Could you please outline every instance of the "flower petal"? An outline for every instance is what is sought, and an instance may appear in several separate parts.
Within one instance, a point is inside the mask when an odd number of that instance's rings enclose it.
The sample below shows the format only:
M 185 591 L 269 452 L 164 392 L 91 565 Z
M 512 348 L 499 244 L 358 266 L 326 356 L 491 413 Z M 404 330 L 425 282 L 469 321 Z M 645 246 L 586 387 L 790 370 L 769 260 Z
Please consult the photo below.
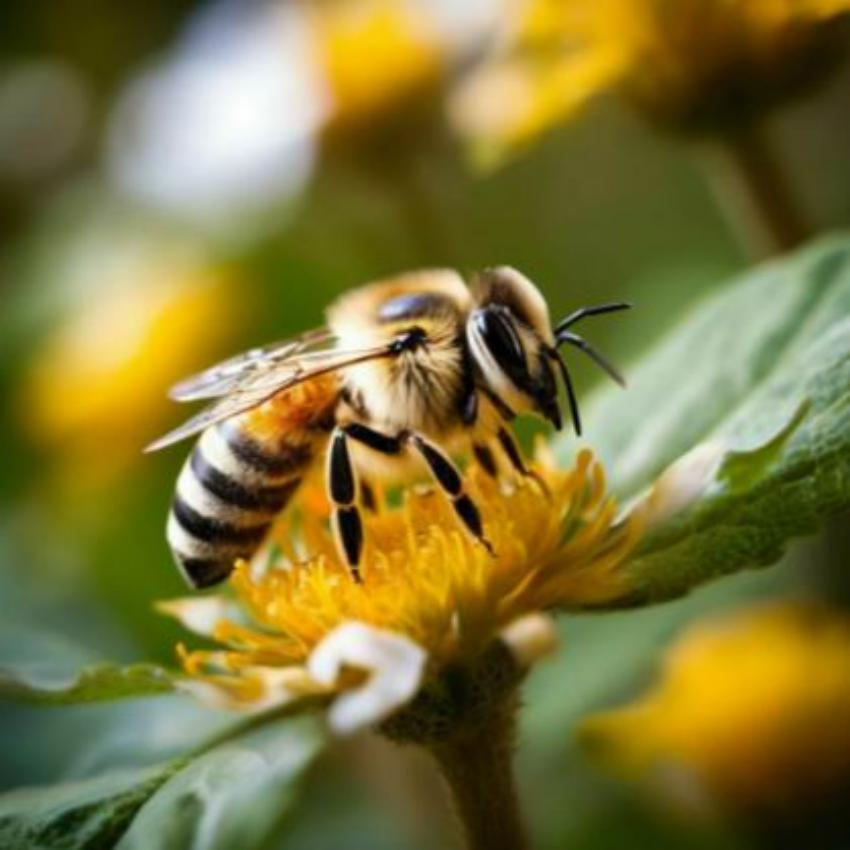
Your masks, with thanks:
M 396 633 L 376 628 L 360 622 L 352 621 L 339 626 L 325 637 L 310 656 L 307 666 L 310 676 L 319 684 L 330 687 L 336 684 L 344 668 L 351 667 L 371 673 L 366 681 L 341 695 L 330 708 L 328 716 L 330 726 L 337 734 L 346 735 L 370 726 L 386 718 L 415 695 L 422 681 L 427 654 L 418 644 Z
M 595 715 L 582 722 L 582 743 L 596 759 L 619 777 L 644 780 L 687 813 L 720 811 L 799 815 L 809 804 L 821 805 L 850 781 L 850 619 L 844 611 L 818 603 L 784 600 L 704 620 L 690 628 L 666 653 L 660 680 L 636 702 Z
M 190 695 L 211 708 L 259 713 L 290 704 L 304 697 L 320 696 L 326 692 L 325 688 L 315 682 L 301 666 L 277 668 L 265 666 L 256 666 L 241 670 L 238 675 L 226 673 L 209 675 L 204 678 L 185 678 L 177 682 L 177 689 Z
M 237 610 L 231 601 L 223 597 L 217 596 L 189 597 L 158 602 L 156 606 L 157 610 L 175 619 L 185 628 L 194 633 L 204 637 L 213 637 L 217 626 L 222 621 L 229 618 Z
M 554 620 L 548 615 L 538 613 L 519 618 L 502 630 L 500 637 L 511 653 L 517 663 L 524 668 L 529 668 L 539 661 L 557 651 L 559 639 Z

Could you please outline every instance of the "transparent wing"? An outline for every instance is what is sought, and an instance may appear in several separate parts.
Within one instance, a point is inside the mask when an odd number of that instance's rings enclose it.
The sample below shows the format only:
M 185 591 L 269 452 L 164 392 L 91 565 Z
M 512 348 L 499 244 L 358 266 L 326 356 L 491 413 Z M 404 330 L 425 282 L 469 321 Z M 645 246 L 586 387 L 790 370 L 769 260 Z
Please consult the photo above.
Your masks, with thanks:
M 297 355 L 326 346 L 335 339 L 329 329 L 321 328 L 306 333 L 298 337 L 273 343 L 241 353 L 180 382 L 169 390 L 169 395 L 174 401 L 185 402 L 219 397 L 229 394 L 254 376 L 271 373 L 281 364 Z
M 215 388 L 215 395 L 221 395 L 221 385 L 227 384 L 227 393 L 180 426 L 149 445 L 144 451 L 153 452 L 192 436 L 217 423 L 257 407 L 278 393 L 318 376 L 341 370 L 359 363 L 392 355 L 392 351 L 387 345 L 370 349 L 341 351 L 336 349 L 320 351 L 291 352 L 283 358 L 277 353 L 277 359 L 264 367 L 239 368 L 238 374 L 219 379 L 214 377 L 215 368 L 186 383 L 187 390 L 182 398 L 208 398 Z M 275 347 L 274 352 L 281 352 L 283 348 Z M 240 360 L 235 357 L 231 364 Z

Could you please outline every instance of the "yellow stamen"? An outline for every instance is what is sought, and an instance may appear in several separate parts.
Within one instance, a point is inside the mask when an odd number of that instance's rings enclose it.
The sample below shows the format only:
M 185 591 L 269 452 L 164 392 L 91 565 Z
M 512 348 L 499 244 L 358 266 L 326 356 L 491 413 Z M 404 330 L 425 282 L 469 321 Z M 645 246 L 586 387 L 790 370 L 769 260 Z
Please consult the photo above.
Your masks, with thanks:
M 606 493 L 604 472 L 589 450 L 580 452 L 571 471 L 539 463 L 535 468 L 547 488 L 534 481 L 497 482 L 475 467 L 467 475 L 470 494 L 480 507 L 494 555 L 460 528 L 449 503 L 438 491 L 419 487 L 406 491 L 400 508 L 386 508 L 366 518 L 367 544 L 361 568 L 363 584 L 354 583 L 345 564 L 339 560 L 324 516 L 302 513 L 298 531 L 311 557 L 297 564 L 282 555 L 262 573 L 257 564 L 239 563 L 231 585 L 252 626 L 221 620 L 212 634 L 230 650 L 181 653 L 182 662 L 188 674 L 221 684 L 222 674 L 229 681 L 246 670 L 304 665 L 317 645 L 340 625 L 355 621 L 405 636 L 426 650 L 432 673 L 448 663 L 476 658 L 510 624 L 529 614 L 599 603 L 623 591 L 618 568 L 635 545 L 641 530 L 638 520 L 616 521 L 618 506 Z M 277 534 L 291 534 L 291 527 L 284 522 Z M 239 700 L 238 688 L 230 687 L 231 694 Z

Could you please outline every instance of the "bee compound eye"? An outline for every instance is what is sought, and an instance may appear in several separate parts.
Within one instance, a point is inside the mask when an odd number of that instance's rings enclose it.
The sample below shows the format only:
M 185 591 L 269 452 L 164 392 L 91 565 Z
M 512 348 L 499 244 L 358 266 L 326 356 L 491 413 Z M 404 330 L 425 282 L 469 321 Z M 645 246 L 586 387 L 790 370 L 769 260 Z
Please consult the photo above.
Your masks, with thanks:
M 475 318 L 476 328 L 482 341 L 498 364 L 513 381 L 522 388 L 527 388 L 530 381 L 525 351 L 519 336 L 514 326 L 510 312 L 503 308 L 496 306 L 480 309 Z

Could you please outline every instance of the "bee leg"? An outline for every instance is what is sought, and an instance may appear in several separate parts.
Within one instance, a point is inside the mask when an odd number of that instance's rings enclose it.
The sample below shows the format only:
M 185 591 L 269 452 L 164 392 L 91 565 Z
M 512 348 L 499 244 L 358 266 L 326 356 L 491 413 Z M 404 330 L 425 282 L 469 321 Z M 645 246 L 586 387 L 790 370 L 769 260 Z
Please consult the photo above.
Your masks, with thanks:
M 432 475 L 437 483 L 450 499 L 455 512 L 468 531 L 484 546 L 491 555 L 495 554 L 491 545 L 484 535 L 483 525 L 479 509 L 464 490 L 462 478 L 456 466 L 442 450 L 418 434 L 409 434 L 406 439 L 424 459 Z
M 333 432 L 328 458 L 328 490 L 334 509 L 333 524 L 339 547 L 357 583 L 362 581 L 359 571 L 359 566 L 364 539 L 361 514 L 355 502 L 358 489 L 357 476 L 349 453 L 349 440 L 353 439 L 385 455 L 399 455 L 403 448 L 402 438 L 385 435 L 363 424 L 354 422 L 338 428 Z M 374 493 L 368 483 L 364 482 L 360 486 L 360 493 L 363 504 L 371 511 L 375 507 Z
M 472 447 L 475 458 L 478 463 L 491 478 L 498 478 L 498 470 L 495 458 L 491 449 L 486 445 L 475 442 Z
M 346 436 L 368 447 L 381 454 L 392 456 L 399 455 L 404 447 L 404 436 L 389 436 L 361 423 L 355 422 L 346 425 L 341 428 Z
M 356 503 L 357 481 L 349 450 L 347 435 L 343 429 L 337 428 L 332 435 L 327 468 L 327 484 L 329 496 L 334 509 L 332 522 L 337 544 L 347 564 L 356 583 L 362 583 L 359 568 L 363 545 L 363 528 L 359 509 Z
M 378 509 L 377 497 L 374 489 L 368 481 L 361 479 L 360 486 L 360 495 L 361 503 L 366 510 L 371 513 L 376 513 Z
M 513 467 L 518 474 L 525 478 L 529 478 L 535 481 L 545 495 L 550 496 L 551 492 L 548 486 L 539 474 L 528 468 L 523 458 L 520 450 L 513 436 L 508 429 L 503 427 L 499 429 L 497 437 L 504 452 Z
M 465 492 L 460 474 L 452 461 L 437 447 L 418 434 L 406 433 L 396 436 L 385 435 L 361 423 L 351 423 L 342 429 L 345 435 L 380 453 L 392 456 L 399 455 L 406 445 L 410 445 L 422 456 L 435 480 L 450 499 L 454 510 L 463 524 L 476 539 L 492 554 L 494 553 L 491 545 L 484 535 L 483 526 L 479 510 L 473 501 Z

